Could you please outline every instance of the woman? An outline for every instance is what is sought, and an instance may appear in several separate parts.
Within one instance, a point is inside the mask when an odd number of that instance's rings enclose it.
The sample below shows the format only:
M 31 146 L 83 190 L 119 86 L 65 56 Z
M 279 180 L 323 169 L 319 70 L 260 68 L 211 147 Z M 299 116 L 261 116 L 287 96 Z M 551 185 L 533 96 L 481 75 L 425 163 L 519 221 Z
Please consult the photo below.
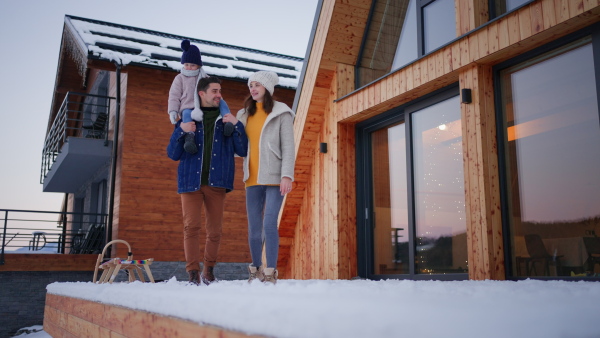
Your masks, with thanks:
M 272 94 L 279 80 L 276 73 L 269 71 L 260 71 L 251 75 L 248 80 L 250 95 L 245 101 L 244 108 L 238 112 L 237 118 L 244 124 L 249 142 L 248 156 L 244 160 L 244 180 L 246 188 L 246 203 L 248 218 L 248 227 L 249 240 L 252 262 L 249 267 L 249 282 L 258 279 L 265 282 L 276 283 L 277 277 L 276 263 L 278 258 L 279 240 L 277 221 L 284 196 L 291 191 L 293 178 L 295 158 L 293 127 L 294 112 L 285 104 L 274 100 Z M 263 243 L 265 244 L 266 258 L 266 268 L 262 268 L 262 251 Z

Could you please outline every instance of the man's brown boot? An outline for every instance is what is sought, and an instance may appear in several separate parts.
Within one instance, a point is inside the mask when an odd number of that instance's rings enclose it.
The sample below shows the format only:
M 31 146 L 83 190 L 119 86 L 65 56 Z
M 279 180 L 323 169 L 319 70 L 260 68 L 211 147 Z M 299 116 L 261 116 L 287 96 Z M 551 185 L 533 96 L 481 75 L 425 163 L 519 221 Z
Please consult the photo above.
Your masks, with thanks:
M 200 277 L 203 283 L 207 285 L 217 281 L 217 280 L 214 275 L 213 270 L 214 270 L 214 266 L 207 266 L 205 263 L 203 269 L 201 276 Z
M 200 282 L 199 270 L 192 270 L 188 271 L 189 278 L 189 282 L 198 285 Z

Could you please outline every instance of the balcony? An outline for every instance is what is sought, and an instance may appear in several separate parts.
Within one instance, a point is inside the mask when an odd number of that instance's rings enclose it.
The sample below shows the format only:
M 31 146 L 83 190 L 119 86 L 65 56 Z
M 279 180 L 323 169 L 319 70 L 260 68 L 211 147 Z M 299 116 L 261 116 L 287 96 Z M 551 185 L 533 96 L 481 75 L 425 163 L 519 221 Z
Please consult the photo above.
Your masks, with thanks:
M 3 225 L 0 229 L 0 266 L 5 264 L 6 255 L 17 254 L 98 254 L 102 252 L 106 238 L 107 214 L 103 213 L 59 212 L 45 211 L 0 209 L 0 221 Z
M 72 193 L 76 192 L 98 172 L 111 159 L 112 149 L 112 141 L 108 139 L 109 113 L 114 98 L 105 96 L 68 92 L 48 131 L 44 145 L 42 156 L 42 164 L 40 182 L 43 186 L 43 192 L 55 192 Z

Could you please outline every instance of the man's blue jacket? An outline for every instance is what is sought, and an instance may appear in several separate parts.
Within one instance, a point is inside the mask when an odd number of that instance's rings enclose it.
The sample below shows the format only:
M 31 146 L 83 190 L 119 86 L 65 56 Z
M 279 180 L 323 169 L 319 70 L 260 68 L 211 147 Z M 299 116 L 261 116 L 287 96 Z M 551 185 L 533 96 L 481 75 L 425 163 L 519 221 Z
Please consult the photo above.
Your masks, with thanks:
M 243 125 L 239 120 L 235 127 L 233 134 L 229 137 L 223 136 L 223 129 L 224 125 L 220 116 L 215 123 L 215 129 L 212 150 L 211 163 L 209 177 L 209 185 L 212 187 L 218 187 L 225 188 L 227 193 L 233 189 L 233 185 L 235 170 L 234 154 L 243 157 L 247 156 L 248 148 L 248 139 Z M 176 124 L 167 149 L 167 153 L 168 157 L 175 161 L 179 161 L 178 172 L 178 193 L 183 193 L 196 191 L 200 189 L 203 157 L 204 135 L 204 127 L 203 122 L 196 121 L 195 141 L 198 146 L 198 152 L 194 154 L 187 153 L 183 148 L 185 141 L 185 132 L 180 128 L 181 120 Z

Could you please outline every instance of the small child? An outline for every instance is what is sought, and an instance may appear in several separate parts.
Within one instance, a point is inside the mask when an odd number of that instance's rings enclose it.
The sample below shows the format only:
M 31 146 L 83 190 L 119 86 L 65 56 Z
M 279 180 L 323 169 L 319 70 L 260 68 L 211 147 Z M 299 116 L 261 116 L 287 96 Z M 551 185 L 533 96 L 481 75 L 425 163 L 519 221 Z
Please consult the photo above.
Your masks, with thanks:
M 191 45 L 189 40 L 185 39 L 181 44 L 182 51 L 181 62 L 183 66 L 181 73 L 177 75 L 173 81 L 169 92 L 168 107 L 168 113 L 172 124 L 176 124 L 180 116 L 181 116 L 184 123 L 193 121 L 191 114 L 197 102 L 197 90 L 196 88 L 199 78 L 208 76 L 202 68 L 201 54 L 197 46 Z M 195 141 L 195 137 L 194 132 L 189 132 L 185 137 L 185 141 L 184 148 L 186 152 L 193 154 L 198 151 Z M 229 137 L 233 133 L 234 127 L 232 123 L 229 122 L 224 125 L 224 135 Z M 220 114 L 223 116 L 230 112 L 225 100 L 220 100 Z

